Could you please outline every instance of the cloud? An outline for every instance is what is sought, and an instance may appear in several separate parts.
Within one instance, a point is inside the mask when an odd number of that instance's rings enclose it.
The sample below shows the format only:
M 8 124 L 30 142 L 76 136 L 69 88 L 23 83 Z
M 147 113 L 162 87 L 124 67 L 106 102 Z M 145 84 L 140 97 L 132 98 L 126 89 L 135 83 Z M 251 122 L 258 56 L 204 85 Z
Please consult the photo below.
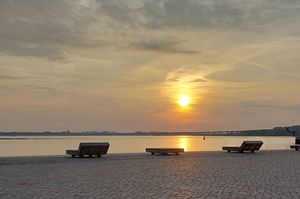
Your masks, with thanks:
M 150 40 L 140 41 L 131 45 L 134 47 L 135 47 L 140 50 L 153 51 L 169 53 L 187 54 L 191 54 L 190 55 L 198 53 L 197 51 L 189 50 L 182 49 L 179 47 L 180 41 L 164 39 L 160 39 L 162 40 Z
M 22 56 L 26 57 L 27 56 L 31 56 L 45 58 L 52 61 L 66 61 L 68 60 L 68 56 L 64 53 L 62 49 L 57 48 L 53 45 L 35 44 L 32 42 L 13 40 L 8 40 L 0 39 L 1 46 L 0 49 L 1 52 L 7 55 Z
M 0 79 L 14 80 L 17 79 L 23 79 L 27 77 L 22 77 L 7 75 L 0 75 Z
M 215 71 L 216 72 L 212 72 L 205 77 L 205 78 L 219 81 L 236 82 L 242 83 L 245 82 L 251 82 L 264 81 L 269 80 L 276 77 L 278 75 L 277 74 L 270 70 L 266 68 L 259 66 L 252 64 L 254 63 L 241 62 L 233 67 L 232 69 Z
M 286 106 L 296 106 L 300 96 L 297 92 L 300 79 L 299 63 L 300 5 L 300 0 L 253 0 L 249 1 L 235 0 L 76 0 L 62 0 L 58 1 L 48 0 L 1 0 L 0 5 L 0 92 L 1 98 L 0 108 L 13 107 L 32 110 L 38 102 L 48 112 L 54 111 L 52 105 L 59 109 L 58 114 L 63 115 L 69 112 L 68 106 L 78 110 L 78 120 L 74 121 L 79 127 L 92 111 L 93 122 L 82 124 L 88 126 L 92 123 L 98 129 L 100 120 L 109 128 L 129 129 L 137 128 L 135 116 L 147 130 L 147 121 L 152 118 L 154 122 L 161 124 L 160 129 L 175 129 L 174 125 L 158 119 L 162 111 L 169 111 L 177 100 L 178 95 L 189 95 L 196 108 L 192 128 L 197 129 L 209 124 L 201 121 L 211 121 L 211 128 L 234 125 L 241 121 L 239 116 L 234 118 L 229 115 L 247 115 L 253 106 L 255 112 L 251 122 L 244 118 L 246 125 L 263 121 L 256 115 L 272 112 L 268 119 L 274 123 L 280 117 L 272 113 L 279 112 Z M 265 111 L 263 107 L 273 107 L 283 105 L 282 109 Z M 259 95 L 265 101 L 247 104 L 247 100 L 256 100 Z M 299 118 L 299 115 L 290 115 L 281 121 Z M 182 119 L 171 114 L 174 122 Z M 223 122 L 224 114 L 232 123 Z M 48 126 L 56 125 L 49 120 L 45 120 Z M 131 121 L 126 120 L 128 114 L 132 116 Z M 35 121 L 27 125 L 33 126 L 37 123 Z M 12 119 L 11 126 L 18 122 Z M 244 102 L 245 107 L 237 106 Z M 116 117 L 113 112 L 120 113 Z M 216 123 L 215 118 L 221 118 Z M 292 113 L 292 109 L 286 109 Z
M 291 0 L 292 1 L 272 1 L 268 0 L 260 1 L 256 0 L 242 3 L 239 1 L 234 0 L 226 1 L 220 1 L 216 0 L 212 1 L 206 0 L 202 1 L 194 0 L 188 0 L 184 1 L 180 0 L 164 0 L 158 1 L 154 0 L 146 1 L 142 1 L 135 7 L 130 5 L 135 4 L 135 1 L 129 1 L 125 3 L 121 1 L 108 1 L 103 0 L 99 1 L 101 5 L 98 11 L 106 14 L 112 19 L 120 23 L 133 27 L 166 28 L 190 27 L 191 28 L 233 28 L 253 30 L 256 29 L 264 29 L 265 26 L 269 26 L 275 24 L 279 21 L 286 20 L 291 20 L 297 16 L 299 16 L 299 6 L 300 2 Z
M 41 57 L 54 61 L 67 61 L 72 59 L 69 51 L 76 49 L 83 50 L 88 48 L 92 49 L 96 46 L 105 48 L 109 46 L 118 47 L 117 44 L 121 42 L 138 49 L 142 50 L 184 54 L 194 54 L 199 51 L 179 47 L 181 42 L 163 39 L 157 40 L 151 39 L 151 34 L 158 29 L 167 31 L 171 29 L 180 32 L 187 28 L 206 31 L 211 30 L 221 31 L 229 28 L 239 30 L 270 32 L 272 28 L 274 34 L 280 34 L 283 30 L 288 31 L 293 35 L 298 35 L 300 28 L 296 25 L 292 26 L 300 16 L 300 2 L 290 1 L 271 1 L 267 0 L 261 1 L 256 0 L 244 3 L 234 0 L 226 1 L 168 0 L 161 0 L 123 1 L 89 0 L 85 1 L 79 0 L 72 1 L 64 0 L 54 2 L 49 0 L 41 1 L 32 0 L 22 1 L 16 1 L 2 0 L 0 6 L 0 52 L 8 55 Z M 141 30 L 146 30 L 143 36 L 138 35 Z M 281 31 L 277 31 L 278 24 L 282 27 Z
M 265 65 L 283 74 L 290 76 L 290 78 L 297 77 L 299 78 L 300 69 L 299 65 L 300 61 L 300 58 L 298 53 L 300 49 L 299 47 L 300 43 L 300 39 L 286 39 L 282 41 L 273 46 L 274 50 L 271 50 L 265 53 L 263 53 L 257 56 L 252 58 L 253 61 L 260 64 Z
M 85 38 L 85 30 L 92 20 L 87 16 L 85 15 L 86 10 L 81 9 L 81 6 L 76 1 L 72 2 L 63 0 L 54 2 L 50 1 L 44 1 L 38 2 L 34 0 L 22 1 L 4 1 L 6 0 L 0 2 L 0 26 L 2 27 L 0 30 L 0 52 L 9 55 L 25 56 L 44 57 L 50 60 L 58 61 L 67 60 L 68 57 L 65 51 L 71 46 L 92 43 Z
M 292 110 L 299 111 L 300 109 L 300 104 L 283 104 L 279 102 L 269 101 L 243 101 L 245 102 L 241 102 L 241 104 L 243 107 L 252 108 L 256 108 L 260 109 L 265 108 L 277 109 L 286 110 Z
M 13 72 L 9 72 L 8 74 L 8 72 L 4 70 L 3 72 L 1 69 L 2 74 L 0 75 L 0 79 L 7 80 L 41 80 L 42 78 L 37 76 L 23 75 L 11 75 L 9 74 Z
M 201 78 L 197 78 L 197 79 L 192 80 L 189 82 L 208 82 L 206 80 Z
M 58 91 L 58 90 L 49 86 L 34 85 L 32 84 L 24 84 L 23 86 L 27 88 L 36 89 L 34 90 L 39 90 L 54 91 Z
M 166 81 L 173 81 L 190 82 L 205 82 L 207 81 L 203 79 L 203 72 L 202 72 L 204 67 L 202 66 L 193 66 L 185 65 L 187 66 L 182 66 L 174 69 L 174 70 L 169 72 L 166 77 Z

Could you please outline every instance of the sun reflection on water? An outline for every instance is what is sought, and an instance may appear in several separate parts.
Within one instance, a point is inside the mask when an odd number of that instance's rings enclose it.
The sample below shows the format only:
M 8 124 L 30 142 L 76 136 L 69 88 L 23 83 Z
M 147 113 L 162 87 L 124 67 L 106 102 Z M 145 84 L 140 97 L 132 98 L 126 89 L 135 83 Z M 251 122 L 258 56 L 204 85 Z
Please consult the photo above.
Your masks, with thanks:
M 188 151 L 189 147 L 189 139 L 188 138 L 183 136 L 184 137 L 179 137 L 178 140 L 179 146 L 180 148 L 184 148 L 185 151 Z

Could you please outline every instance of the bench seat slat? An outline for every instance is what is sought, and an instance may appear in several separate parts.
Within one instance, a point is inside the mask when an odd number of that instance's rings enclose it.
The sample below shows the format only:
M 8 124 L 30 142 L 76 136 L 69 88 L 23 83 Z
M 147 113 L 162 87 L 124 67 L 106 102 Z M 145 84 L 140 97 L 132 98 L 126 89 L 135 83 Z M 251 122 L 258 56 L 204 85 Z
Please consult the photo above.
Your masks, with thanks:
M 166 154 L 166 155 L 171 153 L 176 154 L 178 154 L 184 152 L 184 148 L 146 148 L 146 152 L 148 152 L 152 154 L 158 153 L 159 154 Z

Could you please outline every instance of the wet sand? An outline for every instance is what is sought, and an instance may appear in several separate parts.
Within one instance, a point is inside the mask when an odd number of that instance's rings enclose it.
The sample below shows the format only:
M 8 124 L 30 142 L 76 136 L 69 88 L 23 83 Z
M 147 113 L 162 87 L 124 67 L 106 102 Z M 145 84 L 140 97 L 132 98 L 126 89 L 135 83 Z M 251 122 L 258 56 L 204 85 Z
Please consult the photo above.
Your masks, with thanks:
M 244 153 L 245 154 L 220 152 L 191 152 L 176 156 L 152 156 L 146 153 L 134 154 L 109 154 L 100 158 L 70 158 L 63 156 L 23 157 L 0 158 L 0 198 L 110 198 L 212 198 L 300 198 L 300 153 L 292 150 L 279 150 L 277 151 L 260 151 L 254 154 Z

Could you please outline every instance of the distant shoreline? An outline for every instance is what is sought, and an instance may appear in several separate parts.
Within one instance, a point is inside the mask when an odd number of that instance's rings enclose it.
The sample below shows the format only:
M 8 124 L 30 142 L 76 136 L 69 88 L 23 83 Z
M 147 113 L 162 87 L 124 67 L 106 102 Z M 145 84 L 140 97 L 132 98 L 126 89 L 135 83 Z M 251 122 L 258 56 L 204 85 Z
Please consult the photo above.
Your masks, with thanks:
M 15 135 L 7 137 L 6 136 L 8 135 L 0 135 L 0 140 L 27 140 L 50 139 L 70 139 L 68 138 L 73 136 L 84 137 L 89 137 L 104 136 L 102 137 L 111 136 L 117 136 L 115 137 L 122 136 L 133 136 L 131 137 L 138 136 L 158 136 L 156 137 L 163 136 L 196 136 L 201 137 L 205 136 L 210 137 L 208 136 L 215 137 L 227 136 L 230 137 L 240 137 L 244 136 L 257 137 L 255 136 L 264 137 L 294 137 L 290 135 L 189 135 L 185 134 L 179 135 L 164 135 L 166 134 L 160 135 L 155 134 L 149 135 L 151 134 L 143 135 L 130 135 L 126 134 L 122 135 L 118 134 L 119 135 Z M 40 136 L 38 137 L 30 137 L 32 136 Z M 77 138 L 72 138 L 75 139 Z
M 73 132 L 69 131 L 53 132 L 48 131 L 40 132 L 0 132 L 0 138 L 6 136 L 12 137 L 29 136 L 297 136 L 300 131 L 300 126 L 284 127 L 276 127 L 272 129 L 249 130 L 225 131 L 220 131 L 198 132 L 156 132 L 152 131 L 146 132 L 140 131 L 136 132 L 124 133 L 112 131 L 91 131 Z

